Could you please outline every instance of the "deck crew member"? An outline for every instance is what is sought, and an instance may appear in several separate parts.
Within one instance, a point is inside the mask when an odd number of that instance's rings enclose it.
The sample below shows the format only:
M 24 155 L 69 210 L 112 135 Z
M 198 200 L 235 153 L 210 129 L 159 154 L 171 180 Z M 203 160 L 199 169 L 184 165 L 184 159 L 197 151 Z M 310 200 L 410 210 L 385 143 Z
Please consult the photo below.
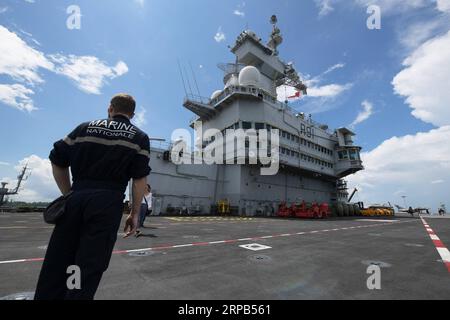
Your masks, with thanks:
M 144 223 L 145 220 L 147 216 L 149 216 L 152 212 L 152 198 L 151 187 L 148 183 L 146 189 L 141 205 L 139 221 L 139 227 L 137 231 L 136 232 L 135 236 L 138 237 L 142 234 L 139 228 L 145 228 Z
M 135 110 L 135 100 L 130 95 L 118 94 L 112 98 L 108 111 L 108 118 L 84 123 L 80 125 L 65 138 L 56 142 L 49 156 L 52 166 L 54 178 L 62 194 L 70 194 L 64 215 L 57 221 L 50 240 L 37 285 L 35 299 L 39 300 L 60 299 L 93 299 L 103 274 L 107 270 L 122 217 L 124 194 L 128 181 L 132 178 L 132 200 L 133 206 L 125 224 L 125 237 L 135 234 L 138 225 L 140 207 L 147 184 L 147 177 L 150 173 L 149 160 L 150 149 L 148 136 L 130 122 Z M 81 289 L 69 289 L 66 283 L 69 276 L 67 272 L 68 266 L 79 266 Z M 72 185 L 70 179 L 69 166 L 72 174 Z

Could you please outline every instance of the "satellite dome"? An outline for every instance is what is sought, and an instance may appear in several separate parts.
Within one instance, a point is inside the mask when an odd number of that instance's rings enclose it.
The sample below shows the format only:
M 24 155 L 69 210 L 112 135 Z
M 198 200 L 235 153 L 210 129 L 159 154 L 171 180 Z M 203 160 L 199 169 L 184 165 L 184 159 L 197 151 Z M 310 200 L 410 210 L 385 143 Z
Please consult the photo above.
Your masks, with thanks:
M 255 32 L 251 30 L 246 30 L 245 33 L 252 37 L 257 38 L 257 36 Z
M 260 78 L 260 74 L 259 70 L 255 67 L 251 66 L 246 66 L 248 67 L 243 68 L 240 73 L 239 76 L 239 84 L 242 86 L 256 86 L 259 84 Z
M 238 86 L 239 84 L 238 76 L 236 74 L 232 74 L 227 81 L 225 85 L 225 88 L 228 88 L 230 86 Z
M 221 90 L 217 90 L 212 93 L 214 94 L 212 94 L 210 99 L 212 100 L 218 97 L 222 92 Z

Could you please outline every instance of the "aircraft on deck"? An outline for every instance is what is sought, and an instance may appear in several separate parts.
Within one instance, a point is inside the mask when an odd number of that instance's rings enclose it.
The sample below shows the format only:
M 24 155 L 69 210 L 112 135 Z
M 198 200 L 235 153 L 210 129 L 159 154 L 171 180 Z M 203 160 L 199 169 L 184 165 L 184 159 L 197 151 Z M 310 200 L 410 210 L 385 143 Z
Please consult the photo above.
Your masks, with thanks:
M 410 207 L 408 208 L 404 208 L 398 205 L 395 205 L 396 209 L 397 207 L 398 212 L 404 213 L 408 213 L 412 215 L 415 213 L 421 214 L 424 213 L 430 215 L 430 208 L 424 208 L 420 207 L 414 208 Z

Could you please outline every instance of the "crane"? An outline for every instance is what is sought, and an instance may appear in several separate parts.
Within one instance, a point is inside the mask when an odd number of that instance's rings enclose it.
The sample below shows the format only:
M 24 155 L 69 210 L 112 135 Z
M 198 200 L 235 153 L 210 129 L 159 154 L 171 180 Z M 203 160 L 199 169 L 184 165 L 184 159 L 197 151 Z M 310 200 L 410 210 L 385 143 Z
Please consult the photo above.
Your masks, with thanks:
M 4 204 L 5 202 L 5 196 L 12 195 L 16 195 L 19 191 L 22 182 L 27 180 L 29 176 L 30 175 L 26 176 L 26 175 L 28 168 L 28 164 L 26 164 L 22 169 L 20 173 L 17 178 L 18 179 L 16 187 L 14 189 L 10 189 L 6 188 L 6 187 L 8 183 L 7 182 L 3 182 L 1 183 L 0 192 L 0 206 Z
M 349 195 L 348 202 L 350 203 L 357 191 L 358 191 L 357 188 L 355 188 L 350 196 Z

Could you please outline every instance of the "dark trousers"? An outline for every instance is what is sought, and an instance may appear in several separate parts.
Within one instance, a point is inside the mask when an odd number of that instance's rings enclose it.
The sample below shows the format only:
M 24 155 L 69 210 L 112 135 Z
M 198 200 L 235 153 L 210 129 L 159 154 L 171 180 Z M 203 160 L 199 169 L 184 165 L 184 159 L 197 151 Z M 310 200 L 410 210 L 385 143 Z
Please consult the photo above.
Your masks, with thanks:
M 119 191 L 103 190 L 83 190 L 74 192 L 68 201 L 65 213 L 56 224 L 51 237 L 40 274 L 35 294 L 35 300 L 92 300 L 99 285 L 103 272 L 107 270 L 117 236 L 118 230 L 122 216 L 124 193 Z M 73 264 L 80 268 L 81 289 L 68 289 L 67 282 L 72 273 L 67 273 L 67 268 Z
M 147 204 L 143 203 L 144 204 L 141 204 L 139 220 L 139 226 L 142 227 L 144 226 L 144 222 L 146 218 L 148 212 L 148 208 Z

